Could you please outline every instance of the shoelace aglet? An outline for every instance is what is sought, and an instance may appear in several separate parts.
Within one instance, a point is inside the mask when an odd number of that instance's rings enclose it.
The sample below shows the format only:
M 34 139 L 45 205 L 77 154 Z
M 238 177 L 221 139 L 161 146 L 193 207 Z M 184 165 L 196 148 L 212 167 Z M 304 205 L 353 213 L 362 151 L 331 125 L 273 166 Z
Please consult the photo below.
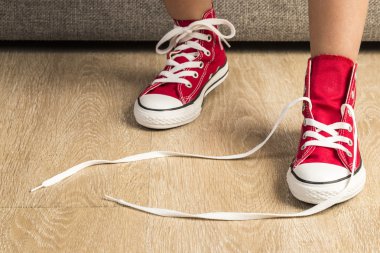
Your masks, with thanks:
M 30 190 L 30 192 L 33 192 L 45 187 L 44 185 L 39 185 L 41 186 L 38 186 Z
M 117 201 L 119 200 L 117 199 L 116 199 L 108 195 L 104 195 L 103 198 L 104 199 L 108 201 L 118 202 Z
M 230 42 L 226 42 L 228 41 L 223 38 L 223 41 L 229 49 L 231 46 L 229 43 Z

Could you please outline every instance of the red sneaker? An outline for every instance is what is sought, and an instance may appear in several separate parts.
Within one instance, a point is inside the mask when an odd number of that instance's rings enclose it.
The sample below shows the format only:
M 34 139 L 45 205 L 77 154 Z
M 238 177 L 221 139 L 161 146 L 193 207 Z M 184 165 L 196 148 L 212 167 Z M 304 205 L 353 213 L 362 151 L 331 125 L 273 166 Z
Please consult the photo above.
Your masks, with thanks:
M 172 128 L 186 124 L 196 119 L 200 114 L 204 97 L 224 81 L 228 73 L 228 66 L 225 52 L 223 48 L 222 41 L 229 46 L 226 40 L 232 38 L 235 34 L 235 28 L 229 21 L 221 19 L 216 19 L 214 9 L 211 9 L 204 14 L 202 19 L 197 21 L 185 20 L 175 20 L 175 24 L 174 29 L 167 33 L 158 43 L 156 47 L 157 53 L 162 54 L 167 53 L 167 62 L 165 68 L 156 78 L 139 96 L 134 107 L 134 114 L 138 123 L 148 128 L 163 129 Z M 222 34 L 217 28 L 218 25 L 224 25 L 228 26 L 230 30 L 230 34 L 226 35 Z M 164 42 L 169 42 L 168 48 L 163 49 L 159 49 Z
M 287 174 L 287 181 L 292 194 L 298 199 L 305 202 L 316 204 L 336 195 L 345 188 L 350 178 L 352 170 L 355 172 L 348 190 L 340 203 L 355 196 L 363 189 L 366 177 L 366 172 L 362 162 L 358 147 L 355 155 L 354 146 L 355 136 L 357 141 L 356 128 L 353 111 L 356 98 L 356 65 L 349 59 L 339 56 L 323 55 L 309 59 L 306 77 L 304 96 L 310 98 L 311 104 L 304 102 L 303 110 L 304 120 L 301 130 L 301 137 L 297 154 Z M 354 157 L 356 157 L 356 163 L 354 167 Z

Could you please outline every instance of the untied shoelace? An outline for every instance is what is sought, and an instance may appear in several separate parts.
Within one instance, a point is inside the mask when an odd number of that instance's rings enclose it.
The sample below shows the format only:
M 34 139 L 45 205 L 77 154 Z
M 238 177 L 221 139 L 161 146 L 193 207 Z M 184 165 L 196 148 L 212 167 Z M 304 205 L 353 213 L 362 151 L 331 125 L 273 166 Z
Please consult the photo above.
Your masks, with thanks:
M 348 104 L 343 104 L 341 108 L 342 114 L 346 109 L 352 116 L 354 125 L 353 129 L 354 133 L 353 148 L 353 160 L 350 178 L 345 188 L 340 193 L 310 208 L 300 212 L 290 213 L 261 213 L 227 212 L 214 212 L 194 214 L 173 210 L 141 206 L 119 199 L 106 195 L 104 199 L 132 208 L 155 215 L 169 217 L 191 218 L 215 220 L 225 220 L 229 221 L 250 220 L 273 218 L 279 218 L 300 217 L 309 216 L 321 212 L 338 203 L 341 201 L 352 183 L 357 157 L 357 132 L 355 115 L 352 106 Z M 32 189 L 31 193 L 42 188 L 52 186 L 82 170 L 93 165 L 108 164 L 117 164 L 166 157 L 187 157 L 220 160 L 232 160 L 241 159 L 250 156 L 263 147 L 274 133 L 279 125 L 283 120 L 288 110 L 301 101 L 306 101 L 312 107 L 311 100 L 307 97 L 301 97 L 294 100 L 285 106 L 269 134 L 262 142 L 247 152 L 238 154 L 222 156 L 210 156 L 198 154 L 194 154 L 168 151 L 155 151 L 128 156 L 117 160 L 92 160 L 81 163 L 45 181 L 39 186 Z M 324 146 L 342 149 L 340 146 L 336 146 L 336 141 L 347 141 L 340 138 L 330 139 L 322 139 L 327 137 L 321 137 L 309 132 L 308 135 L 318 138 L 311 145 Z M 318 132 L 319 127 L 324 131 L 329 132 L 336 137 L 335 129 L 340 127 L 344 128 L 348 128 L 347 123 L 340 125 L 335 124 L 326 125 L 316 121 L 309 121 L 308 124 L 315 126 Z

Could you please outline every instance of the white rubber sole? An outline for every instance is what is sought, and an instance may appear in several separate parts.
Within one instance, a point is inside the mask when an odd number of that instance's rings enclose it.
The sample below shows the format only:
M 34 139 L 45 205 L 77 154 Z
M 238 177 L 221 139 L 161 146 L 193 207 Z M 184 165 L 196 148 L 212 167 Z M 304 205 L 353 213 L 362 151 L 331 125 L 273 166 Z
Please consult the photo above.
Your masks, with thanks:
M 137 100 L 135 103 L 134 108 L 134 115 L 136 120 L 139 124 L 144 126 L 148 128 L 157 129 L 167 129 L 176 127 L 187 124 L 195 120 L 200 114 L 202 110 L 202 106 L 204 98 L 214 89 L 222 83 L 226 78 L 228 74 L 228 62 L 223 67 L 216 72 L 203 88 L 200 94 L 196 100 L 191 104 L 177 109 L 169 110 L 152 110 L 146 109 L 140 106 Z
M 304 202 L 313 204 L 317 204 L 340 193 L 346 186 L 349 180 L 350 179 L 346 179 L 338 182 L 325 184 L 318 184 L 306 183 L 301 181 L 294 176 L 291 172 L 291 168 L 288 169 L 287 176 L 287 182 L 290 190 L 293 196 L 298 199 Z M 361 192 L 364 187 L 366 180 L 366 171 L 363 165 L 360 169 L 353 177 L 353 181 L 345 195 L 340 202 L 343 202 L 354 197 Z

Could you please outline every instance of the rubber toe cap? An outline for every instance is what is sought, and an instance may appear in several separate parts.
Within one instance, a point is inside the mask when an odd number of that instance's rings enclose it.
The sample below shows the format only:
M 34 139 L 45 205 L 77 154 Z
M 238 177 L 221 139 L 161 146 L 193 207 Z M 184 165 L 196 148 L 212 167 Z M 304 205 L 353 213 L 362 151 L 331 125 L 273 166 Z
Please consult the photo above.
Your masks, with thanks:
M 351 173 L 347 168 L 341 166 L 325 163 L 304 163 L 306 164 L 301 164 L 296 167 L 292 169 L 292 174 L 299 180 L 306 183 L 316 183 L 314 184 L 332 183 L 337 182 L 348 178 Z
M 165 95 L 159 94 L 148 94 L 141 96 L 139 99 L 139 104 L 145 108 L 147 109 L 160 110 L 164 110 L 176 108 L 182 106 L 182 102 L 179 100 L 173 97 Z

